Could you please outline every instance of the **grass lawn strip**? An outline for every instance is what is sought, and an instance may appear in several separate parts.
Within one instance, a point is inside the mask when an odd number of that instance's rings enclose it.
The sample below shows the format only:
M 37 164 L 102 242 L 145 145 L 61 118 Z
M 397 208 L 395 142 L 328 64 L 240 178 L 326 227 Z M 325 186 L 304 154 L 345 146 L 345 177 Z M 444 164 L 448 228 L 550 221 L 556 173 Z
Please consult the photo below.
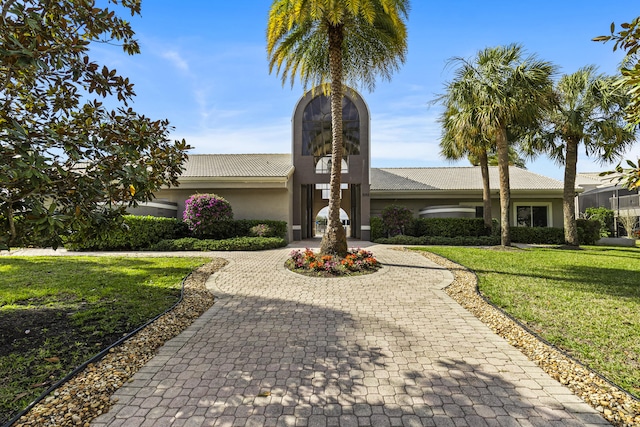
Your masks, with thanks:
M 0 261 L 0 401 L 0 421 L 4 423 L 48 388 L 91 357 L 123 336 L 174 305 L 179 300 L 181 280 L 195 268 L 211 258 L 58 257 L 2 257 Z
M 571 251 L 547 249 L 497 251 L 486 249 L 469 248 L 429 247 L 422 254 L 452 271 L 456 279 L 446 290 L 449 295 L 540 366 L 555 379 L 567 386 L 577 395 L 598 410 L 614 425 L 625 426 L 640 426 L 640 401 L 627 393 L 621 391 L 553 346 L 543 342 L 486 301 L 478 293 L 476 276 L 464 267 L 441 256 L 465 262 L 465 266 L 472 266 L 480 279 L 480 291 L 495 302 L 493 294 L 485 292 L 484 284 L 491 280 L 499 282 L 504 293 L 527 294 L 527 304 L 535 304 L 531 301 L 542 300 L 542 306 L 553 308 L 541 310 L 549 316 L 560 316 L 561 326 L 571 330 L 562 342 L 566 345 L 574 341 L 570 338 L 572 334 L 580 335 L 580 329 L 588 329 L 590 324 L 582 318 L 581 304 L 597 304 L 603 295 L 590 289 L 592 302 L 588 303 L 578 298 L 578 303 L 572 304 L 569 317 L 574 316 L 579 318 L 574 325 L 566 325 L 565 317 L 553 312 L 554 304 L 546 302 L 558 296 L 535 293 L 532 288 L 526 293 L 517 288 L 528 282 L 539 280 L 545 283 L 543 289 L 554 288 L 554 283 L 544 276 L 536 278 L 537 262 L 544 261 L 548 269 L 555 270 L 559 264 L 571 271 L 570 260 L 576 261 L 582 253 L 585 257 L 612 256 L 627 256 L 633 259 L 640 256 L 636 251 L 629 253 L 624 250 L 619 254 L 596 249 L 581 251 Z M 617 292 L 610 290 L 611 298 L 621 298 L 625 304 L 639 304 L 638 289 L 640 282 L 636 281 L 635 290 L 622 282 Z M 536 307 L 527 307 L 522 309 L 533 317 L 513 315 L 533 330 L 545 339 L 545 322 L 536 322 Z M 519 275 L 514 266 L 519 265 L 525 272 L 526 280 L 512 280 Z M 627 341 L 606 340 L 607 345 L 625 346 Z M 502 270 L 509 273 L 488 278 L 486 274 Z M 581 292 L 585 292 L 584 284 L 575 282 L 574 288 Z M 582 362 L 587 363 L 578 356 L 583 353 L 569 351 L 571 355 Z M 611 366 L 617 367 L 622 363 L 635 363 L 632 359 L 624 361 L 618 361 Z M 639 313 L 637 309 L 627 321 L 632 323 Z M 602 279 L 601 273 L 592 278 L 591 282 L 595 283 Z M 601 262 L 589 258 L 591 264 L 597 266 Z M 612 266 L 611 261 L 607 261 L 610 268 L 617 269 L 617 262 Z M 635 378 L 627 379 L 626 384 L 634 384 Z M 633 269 L 629 269 L 630 275 L 639 274 Z M 585 336 L 590 336 L 589 330 L 584 330 Z M 577 297 L 570 292 L 567 298 Z M 612 347 L 612 354 L 620 353 Z M 607 353 L 607 348 L 600 348 L 602 352 Z M 600 317 L 607 314 L 599 310 Z M 588 307 L 587 312 L 592 312 L 594 308 Z M 637 345 L 637 328 L 634 337 Z M 563 286 L 569 285 L 563 278 Z M 568 348 L 554 343 L 564 350 Z M 640 375 L 637 369 L 633 374 Z M 617 284 L 619 279 L 612 278 Z M 616 335 L 624 337 L 625 333 Z M 626 261 L 633 265 L 634 261 Z
M 213 305 L 214 297 L 206 288 L 205 283 L 209 276 L 227 263 L 223 259 L 213 259 L 208 263 L 194 271 L 185 282 L 183 300 L 172 310 L 159 318 L 123 344 L 112 349 L 109 354 L 95 364 L 90 365 L 82 372 L 63 385 L 33 408 L 14 425 L 17 427 L 36 426 L 40 427 L 89 425 L 90 421 L 107 411 L 115 402 L 110 396 L 126 382 L 155 355 L 157 349 L 170 339 L 178 335 Z

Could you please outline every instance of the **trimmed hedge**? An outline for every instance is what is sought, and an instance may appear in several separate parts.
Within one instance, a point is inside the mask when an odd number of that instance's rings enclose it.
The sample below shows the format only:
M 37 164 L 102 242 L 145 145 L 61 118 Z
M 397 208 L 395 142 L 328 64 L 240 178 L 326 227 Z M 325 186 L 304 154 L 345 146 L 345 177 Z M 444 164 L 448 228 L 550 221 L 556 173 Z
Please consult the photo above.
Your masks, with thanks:
M 496 236 L 497 224 L 495 221 L 493 229 L 485 229 L 483 218 L 414 218 L 406 228 L 405 232 L 407 236 L 418 237 L 448 237 L 446 238 Z M 380 239 L 388 237 L 389 232 L 385 227 L 382 219 L 378 217 L 370 217 L 371 233 L 371 239 L 376 242 Z
M 183 222 L 173 218 L 168 218 L 148 216 L 143 216 L 125 215 L 122 227 L 110 231 L 102 236 L 82 241 L 74 241 L 72 235 L 64 246 L 68 249 L 78 251 L 99 250 L 103 251 L 122 250 L 140 250 L 145 249 L 163 239 L 169 239 L 181 236 L 188 231 Z
M 381 218 L 371 217 L 372 241 L 383 244 L 428 245 L 492 246 L 500 244 L 499 229 L 494 221 L 494 230 L 487 230 L 484 226 L 484 221 L 480 218 L 427 218 L 415 219 L 407 232 L 410 235 L 403 235 L 386 238 Z M 510 227 L 512 243 L 561 245 L 565 243 L 563 228 L 531 227 Z M 600 229 L 600 223 L 595 220 L 578 219 L 577 223 L 580 245 L 593 245 L 599 239 Z
M 404 236 L 400 235 L 389 238 L 380 238 L 375 241 L 376 243 L 385 244 L 412 245 L 438 245 L 461 246 L 493 246 L 501 244 L 499 236 L 479 236 L 475 237 L 471 236 L 458 236 L 454 237 L 432 236 L 422 236 L 418 237 L 412 236 Z
M 407 232 L 407 234 L 418 237 L 423 236 L 431 236 L 448 237 L 452 238 L 461 236 L 466 237 L 471 237 L 490 236 L 492 231 L 485 228 L 483 218 L 420 218 L 413 220 L 412 227 Z
M 252 251 L 272 249 L 284 247 L 288 244 L 285 239 L 277 237 L 239 237 L 221 240 L 205 239 L 200 239 L 187 237 L 186 238 L 171 240 L 163 240 L 151 246 L 149 249 L 155 251 Z
M 207 239 L 218 240 L 228 239 L 236 237 L 251 236 L 251 228 L 264 223 L 268 228 L 268 232 L 263 237 L 277 237 L 286 239 L 287 233 L 287 224 L 285 221 L 265 220 L 226 220 L 213 222 L 207 226 L 207 235 L 201 236 Z
M 123 227 L 109 231 L 102 236 L 81 241 L 74 241 L 72 235 L 65 245 L 69 250 L 82 251 L 148 250 L 163 240 L 172 241 L 184 238 L 188 241 L 196 241 L 200 240 L 190 236 L 189 230 L 185 223 L 177 219 L 148 216 L 125 215 Z M 217 238 L 202 241 L 211 241 L 247 238 L 251 235 L 251 228 L 261 224 L 266 225 L 266 232 L 261 238 L 275 238 L 286 242 L 287 232 L 287 225 L 286 221 L 262 220 L 231 220 L 216 222 Z M 242 243 L 236 245 L 241 248 L 236 250 L 256 250 L 245 248 L 255 246 L 256 242 Z M 235 250 L 233 249 L 210 249 L 191 248 L 187 249 L 165 249 L 168 250 Z M 273 241 L 263 245 L 274 245 Z M 264 244 L 259 242 L 258 246 Z
M 564 228 L 538 227 L 511 227 L 511 240 L 515 243 L 538 244 L 544 244 L 561 245 L 565 243 L 564 232 Z M 596 220 L 577 219 L 577 225 L 579 241 L 581 245 L 594 245 L 596 241 L 600 238 L 600 222 Z

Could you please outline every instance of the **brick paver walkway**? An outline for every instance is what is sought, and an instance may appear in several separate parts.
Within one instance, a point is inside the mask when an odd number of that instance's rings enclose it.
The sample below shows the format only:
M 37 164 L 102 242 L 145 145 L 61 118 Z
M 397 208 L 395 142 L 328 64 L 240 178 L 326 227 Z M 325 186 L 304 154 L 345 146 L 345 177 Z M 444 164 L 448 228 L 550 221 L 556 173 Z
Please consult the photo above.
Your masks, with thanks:
M 450 273 L 417 254 L 373 246 L 374 253 L 385 266 L 378 274 L 346 279 L 305 278 L 285 270 L 283 264 L 290 249 L 251 253 L 219 253 L 231 263 L 207 281 L 218 298 L 214 306 L 179 336 L 165 344 L 156 357 L 137 373 L 132 381 L 115 393 L 118 401 L 109 412 L 92 422 L 93 427 L 140 426 L 591 426 L 609 425 L 599 414 L 549 376 L 446 295 L 442 289 L 453 279 Z

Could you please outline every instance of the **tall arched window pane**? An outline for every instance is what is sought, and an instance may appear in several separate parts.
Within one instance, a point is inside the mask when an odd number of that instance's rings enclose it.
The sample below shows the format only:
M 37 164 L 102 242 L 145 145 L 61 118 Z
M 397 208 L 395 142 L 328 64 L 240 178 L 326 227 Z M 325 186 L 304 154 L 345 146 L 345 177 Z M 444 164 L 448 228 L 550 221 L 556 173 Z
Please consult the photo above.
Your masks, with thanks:
M 305 107 L 302 120 L 302 155 L 307 156 L 314 156 L 315 165 L 326 163 L 326 157 L 331 155 L 332 134 L 330 98 L 324 95 L 320 95 L 315 98 Z M 348 155 L 358 155 L 360 151 L 360 140 L 359 113 L 353 102 L 347 97 L 343 97 L 343 158 L 348 163 Z M 328 173 L 323 166 L 317 173 Z

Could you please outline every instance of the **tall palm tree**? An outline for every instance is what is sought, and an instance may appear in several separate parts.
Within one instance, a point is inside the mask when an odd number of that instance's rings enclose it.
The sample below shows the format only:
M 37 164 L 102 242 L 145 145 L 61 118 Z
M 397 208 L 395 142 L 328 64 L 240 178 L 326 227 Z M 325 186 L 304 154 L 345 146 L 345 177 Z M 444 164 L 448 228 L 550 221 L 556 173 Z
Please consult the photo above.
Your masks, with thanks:
M 558 163 L 564 165 L 563 213 L 565 240 L 568 245 L 579 246 L 575 214 L 575 183 L 579 144 L 583 144 L 586 154 L 604 162 L 612 161 L 620 157 L 635 140 L 635 131 L 624 120 L 626 106 L 629 98 L 625 88 L 615 83 L 615 78 L 597 73 L 595 66 L 586 66 L 571 74 L 561 76 L 554 88 L 557 101 L 554 109 L 550 111 L 547 117 L 548 124 L 541 135 L 542 148 Z
M 475 121 L 468 126 L 478 126 L 486 139 L 495 139 L 498 161 L 500 188 L 500 206 L 501 244 L 506 247 L 511 245 L 509 216 L 510 198 L 509 169 L 509 151 L 510 141 L 507 133 L 510 125 L 525 129 L 533 129 L 541 125 L 541 117 L 552 101 L 552 77 L 556 69 L 551 63 L 537 59 L 535 55 L 523 57 L 524 51 L 520 45 L 512 44 L 479 51 L 472 62 L 461 58 L 455 58 L 450 61 L 460 66 L 456 71 L 456 79 L 467 79 L 470 90 L 473 94 L 474 114 L 469 116 Z
M 442 99 L 448 104 L 440 119 L 443 129 L 442 137 L 440 143 L 441 155 L 447 159 L 456 160 L 466 157 L 476 159 L 480 167 L 483 184 L 483 218 L 485 227 L 490 229 L 492 224 L 490 187 L 487 150 L 491 143 L 485 137 L 477 126 L 473 126 L 475 122 L 473 118 L 467 117 L 474 114 L 473 105 L 470 98 L 471 94 L 464 89 L 464 82 L 451 82 L 446 91 L 452 96 Z M 459 90 L 456 96 L 452 93 Z
M 321 253 L 344 256 L 347 251 L 346 233 L 339 218 L 341 169 L 343 149 L 342 118 L 342 103 L 345 83 L 354 86 L 366 86 L 371 91 L 374 87 L 377 74 L 389 80 L 391 75 L 404 62 L 407 48 L 407 35 L 405 22 L 409 8 L 409 0 L 274 0 L 270 10 L 267 32 L 267 48 L 270 70 L 282 75 L 283 85 L 289 78 L 293 86 L 297 74 L 306 90 L 309 83 L 322 87 L 331 97 L 332 144 L 328 225 L 321 244 Z

